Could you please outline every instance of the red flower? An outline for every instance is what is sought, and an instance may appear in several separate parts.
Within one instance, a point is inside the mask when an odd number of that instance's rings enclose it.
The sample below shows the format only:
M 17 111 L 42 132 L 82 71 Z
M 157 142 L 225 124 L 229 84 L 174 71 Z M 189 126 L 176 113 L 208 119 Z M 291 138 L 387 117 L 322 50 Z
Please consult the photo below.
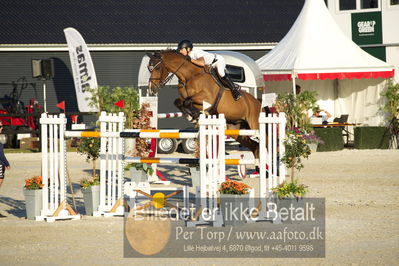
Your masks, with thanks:
M 42 177 L 40 176 L 35 176 L 33 177 L 25 180 L 25 188 L 31 190 L 40 189 L 45 185 L 43 184 L 42 183 Z

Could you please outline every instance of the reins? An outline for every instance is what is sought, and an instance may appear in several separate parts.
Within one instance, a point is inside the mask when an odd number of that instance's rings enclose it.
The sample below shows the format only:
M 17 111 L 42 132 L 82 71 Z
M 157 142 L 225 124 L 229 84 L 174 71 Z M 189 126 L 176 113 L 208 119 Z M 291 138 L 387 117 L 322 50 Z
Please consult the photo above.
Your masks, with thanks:
M 180 69 L 185 63 L 185 61 L 183 61 L 183 63 L 178 67 L 176 71 L 172 72 L 169 73 L 167 77 L 163 80 L 160 78 L 149 78 L 149 81 L 157 87 L 157 89 L 159 89 L 165 86 L 173 77 Z M 151 72 L 160 64 L 162 63 L 163 65 L 163 60 L 161 59 L 155 66 L 148 70 Z M 158 85 L 152 82 L 154 80 L 160 80 L 162 81 Z

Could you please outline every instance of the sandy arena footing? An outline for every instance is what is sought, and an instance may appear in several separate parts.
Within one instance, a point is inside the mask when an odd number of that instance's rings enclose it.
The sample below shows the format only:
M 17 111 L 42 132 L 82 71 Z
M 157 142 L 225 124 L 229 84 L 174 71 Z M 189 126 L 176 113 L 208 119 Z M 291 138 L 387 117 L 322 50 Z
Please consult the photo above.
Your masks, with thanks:
M 378 264 L 395 265 L 399 260 L 399 150 L 345 150 L 336 152 L 319 152 L 311 155 L 305 162 L 305 168 L 299 173 L 300 181 L 308 185 L 310 190 L 309 197 L 324 197 L 326 201 L 326 258 L 320 259 L 246 259 L 190 259 L 190 264 L 221 264 L 232 265 L 236 264 L 301 265 L 356 265 L 361 264 L 374 265 Z M 123 259 L 123 218 L 97 218 L 86 216 L 77 221 L 60 221 L 53 223 L 38 222 L 25 219 L 25 203 L 22 189 L 25 179 L 40 174 L 40 153 L 34 154 L 6 154 L 13 168 L 6 173 L 6 178 L 0 190 L 0 213 L 8 217 L 0 219 L 0 265 L 57 265 L 62 264 L 89 265 L 117 264 L 121 265 L 144 264 L 149 265 L 170 264 L 187 265 L 187 259 Z M 90 174 L 91 168 L 83 156 L 68 152 L 68 167 L 71 174 L 79 212 L 84 213 L 83 201 L 79 186 L 79 181 Z M 176 183 L 190 182 L 183 167 L 167 166 L 167 178 Z M 247 183 L 255 187 L 259 184 L 257 179 L 244 179 Z M 239 177 L 234 168 L 230 169 L 233 178 Z

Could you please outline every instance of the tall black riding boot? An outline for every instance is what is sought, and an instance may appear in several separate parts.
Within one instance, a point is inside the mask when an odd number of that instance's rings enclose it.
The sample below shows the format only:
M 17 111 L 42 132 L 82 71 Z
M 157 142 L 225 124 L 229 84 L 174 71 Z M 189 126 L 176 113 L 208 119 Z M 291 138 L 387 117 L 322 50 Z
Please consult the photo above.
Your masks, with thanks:
M 232 94 L 233 97 L 235 101 L 239 100 L 241 98 L 241 94 L 240 92 L 235 85 L 227 73 L 222 79 L 224 85 L 231 90 Z

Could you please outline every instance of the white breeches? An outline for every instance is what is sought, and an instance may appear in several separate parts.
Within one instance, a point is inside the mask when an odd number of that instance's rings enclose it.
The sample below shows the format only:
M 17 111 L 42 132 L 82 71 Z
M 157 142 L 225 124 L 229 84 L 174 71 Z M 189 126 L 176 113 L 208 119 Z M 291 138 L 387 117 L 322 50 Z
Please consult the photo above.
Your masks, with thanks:
M 219 55 L 216 55 L 216 56 L 217 61 L 211 65 L 216 68 L 220 77 L 224 77 L 225 75 L 225 69 L 226 65 L 225 61 L 223 57 Z

